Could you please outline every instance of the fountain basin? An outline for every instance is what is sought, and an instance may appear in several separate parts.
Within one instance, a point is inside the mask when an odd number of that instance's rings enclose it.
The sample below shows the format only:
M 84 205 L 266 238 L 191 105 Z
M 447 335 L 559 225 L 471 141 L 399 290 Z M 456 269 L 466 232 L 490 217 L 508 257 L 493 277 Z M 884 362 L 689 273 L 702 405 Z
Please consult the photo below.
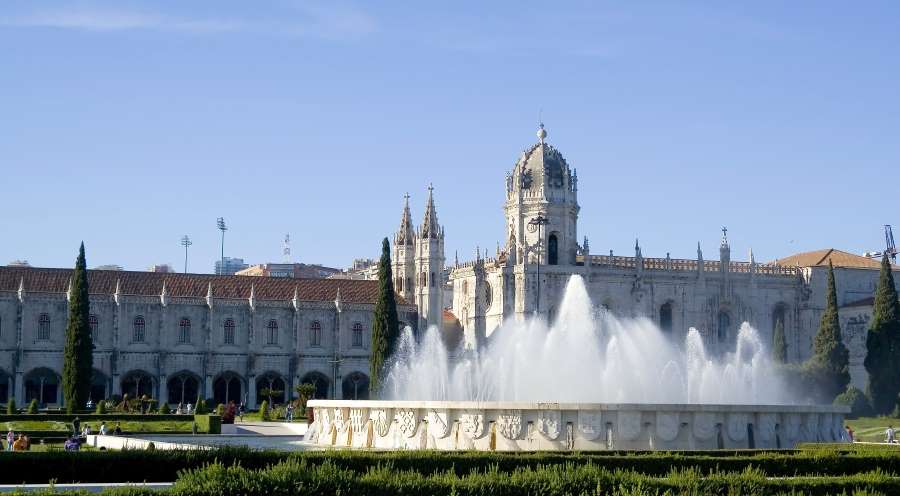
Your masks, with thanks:
M 789 449 L 806 442 L 840 442 L 843 438 L 843 421 L 850 408 L 842 406 L 663 404 L 558 403 L 443 401 L 374 401 L 310 400 L 308 404 L 314 411 L 314 422 L 310 425 L 307 441 L 323 446 L 378 449 L 417 449 L 494 451 L 641 450 L 692 450 L 760 448 L 769 449 Z

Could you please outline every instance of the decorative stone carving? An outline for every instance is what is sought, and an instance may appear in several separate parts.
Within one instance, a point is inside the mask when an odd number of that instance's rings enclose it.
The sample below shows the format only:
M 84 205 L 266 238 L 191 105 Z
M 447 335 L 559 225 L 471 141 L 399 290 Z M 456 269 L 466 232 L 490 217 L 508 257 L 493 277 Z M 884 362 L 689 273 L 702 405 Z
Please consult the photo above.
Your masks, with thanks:
M 803 419 L 802 414 L 791 413 L 786 415 L 786 433 L 788 438 L 792 440 L 799 438 Z
M 558 438 L 561 432 L 561 412 L 558 410 L 539 410 L 538 414 L 537 431 L 549 439 L 554 440 Z
M 809 440 L 818 440 L 818 423 L 819 415 L 816 413 L 805 413 L 803 420 L 803 429 L 805 438 Z
M 834 440 L 832 432 L 832 413 L 824 413 L 819 416 L 819 433 L 821 441 L 832 441 Z
M 522 428 L 522 416 L 520 410 L 507 410 L 498 415 L 497 425 L 500 432 L 506 439 L 513 440 L 518 439 L 521 434 Z
M 660 440 L 667 441 L 672 441 L 676 439 L 678 435 L 680 427 L 679 420 L 679 414 L 676 412 L 657 412 L 656 417 L 656 433 Z
M 843 419 L 841 415 L 832 415 L 832 430 L 835 442 L 841 440 L 844 436 L 844 430 Z
M 418 426 L 418 409 L 397 409 L 396 416 L 400 431 L 405 437 L 410 438 L 414 436 Z
M 373 418 L 374 429 L 376 434 L 380 437 L 384 437 L 388 435 L 390 426 L 393 417 L 391 409 L 380 408 L 378 409 L 372 409 L 371 417 Z
M 699 412 L 693 413 L 693 433 L 696 438 L 700 440 L 706 440 L 711 438 L 716 434 L 715 419 L 713 413 Z
M 350 426 L 349 417 L 349 408 L 334 408 L 334 417 L 333 422 L 335 427 L 337 431 L 342 433 L 346 431 Z
M 480 438 L 484 433 L 484 411 L 466 411 L 460 415 L 460 421 L 463 432 L 474 439 Z
M 749 422 L 749 419 L 746 413 L 728 413 L 727 418 L 726 425 L 728 437 L 732 440 L 737 442 L 742 441 L 747 437 L 747 426 Z
M 776 433 L 777 415 L 773 413 L 760 413 L 758 416 L 758 438 L 763 441 L 770 442 L 774 440 Z
M 428 416 L 428 424 L 429 431 L 438 439 L 447 437 L 450 432 L 450 427 L 448 411 L 447 409 L 430 409 Z
M 587 440 L 594 440 L 600 437 L 603 433 L 603 427 L 601 411 L 597 410 L 578 410 L 578 430 L 582 437 Z
M 315 418 L 320 422 L 321 426 L 321 432 L 327 433 L 331 430 L 332 424 L 332 419 L 331 410 L 328 408 L 317 408 L 315 411 Z
M 369 418 L 369 411 L 365 408 L 350 408 L 350 423 L 352 431 L 356 434 L 362 433 Z
M 617 417 L 618 438 L 625 441 L 632 441 L 638 438 L 641 432 L 641 412 L 635 412 L 619 411 Z

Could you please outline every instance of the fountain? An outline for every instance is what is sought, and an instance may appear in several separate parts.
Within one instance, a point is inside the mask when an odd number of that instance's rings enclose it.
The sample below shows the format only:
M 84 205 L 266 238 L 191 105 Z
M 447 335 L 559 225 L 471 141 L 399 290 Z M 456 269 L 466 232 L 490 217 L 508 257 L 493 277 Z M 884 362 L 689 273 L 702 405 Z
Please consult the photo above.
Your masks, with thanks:
M 315 421 L 310 427 L 309 439 L 321 445 L 391 449 L 563 450 L 651 449 L 791 448 L 801 442 L 840 441 L 846 407 L 799 404 L 781 381 L 756 330 L 746 323 L 741 326 L 733 350 L 720 355 L 708 353 L 701 333 L 692 327 L 682 343 L 676 343 L 646 318 L 624 319 L 593 308 L 581 276 L 572 276 L 567 286 L 557 319 L 549 326 L 540 318 L 507 323 L 493 333 L 488 345 L 478 350 L 447 350 L 437 329 L 427 329 L 418 341 L 409 328 L 404 331 L 389 367 L 382 401 L 313 400 Z

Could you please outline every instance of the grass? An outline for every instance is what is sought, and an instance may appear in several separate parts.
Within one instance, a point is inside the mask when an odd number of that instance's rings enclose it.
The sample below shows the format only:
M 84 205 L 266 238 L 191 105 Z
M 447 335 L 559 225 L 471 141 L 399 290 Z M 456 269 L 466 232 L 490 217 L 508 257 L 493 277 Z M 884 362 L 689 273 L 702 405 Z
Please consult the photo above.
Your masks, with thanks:
M 844 422 L 854 430 L 855 441 L 868 442 L 878 442 L 880 443 L 885 441 L 885 431 L 891 424 L 900 433 L 900 419 L 888 417 L 862 417 L 857 419 L 847 420 Z
M 133 433 L 137 432 L 144 433 L 166 433 L 170 432 L 177 433 L 188 433 L 192 431 L 193 418 L 189 417 L 183 421 L 123 421 L 119 422 L 122 431 Z M 36 421 L 29 420 L 25 421 L 0 422 L 0 430 L 5 431 L 9 429 L 16 431 L 57 431 L 62 433 L 71 431 L 71 424 L 57 421 Z M 82 422 L 82 427 L 89 424 L 94 432 L 99 432 L 100 421 Z M 110 432 L 117 422 L 113 420 L 105 422 Z

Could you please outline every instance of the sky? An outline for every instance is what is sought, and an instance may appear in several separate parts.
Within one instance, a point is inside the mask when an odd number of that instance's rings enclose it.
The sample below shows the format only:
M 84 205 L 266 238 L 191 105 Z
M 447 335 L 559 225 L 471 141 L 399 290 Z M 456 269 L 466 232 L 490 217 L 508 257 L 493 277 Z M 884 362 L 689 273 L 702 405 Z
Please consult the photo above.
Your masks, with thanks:
M 494 251 L 503 234 L 504 177 L 524 149 L 535 142 L 539 119 L 579 177 L 579 237 L 588 236 L 593 253 L 633 254 L 636 237 L 645 256 L 695 257 L 698 241 L 707 259 L 717 258 L 721 227 L 727 225 L 733 260 L 747 260 L 750 248 L 759 262 L 829 246 L 856 253 L 884 248 L 883 224 L 897 224 L 897 169 L 900 159 L 900 3 L 891 1 L 619 2 L 588 1 L 400 2 L 290 1 L 0 1 L 0 264 L 23 258 L 35 266 L 72 267 L 80 240 L 86 244 L 88 265 L 117 264 L 134 271 L 165 262 L 183 271 L 182 235 L 190 235 L 189 272 L 211 272 L 220 252 L 217 216 L 226 220 L 225 253 L 251 263 L 280 262 L 282 238 L 290 232 L 294 261 L 346 268 L 353 258 L 378 256 L 381 239 L 398 229 L 404 194 L 409 192 L 415 223 L 421 223 L 429 183 L 433 183 L 439 221 L 445 226 L 447 261 L 471 259 L 477 246 Z

